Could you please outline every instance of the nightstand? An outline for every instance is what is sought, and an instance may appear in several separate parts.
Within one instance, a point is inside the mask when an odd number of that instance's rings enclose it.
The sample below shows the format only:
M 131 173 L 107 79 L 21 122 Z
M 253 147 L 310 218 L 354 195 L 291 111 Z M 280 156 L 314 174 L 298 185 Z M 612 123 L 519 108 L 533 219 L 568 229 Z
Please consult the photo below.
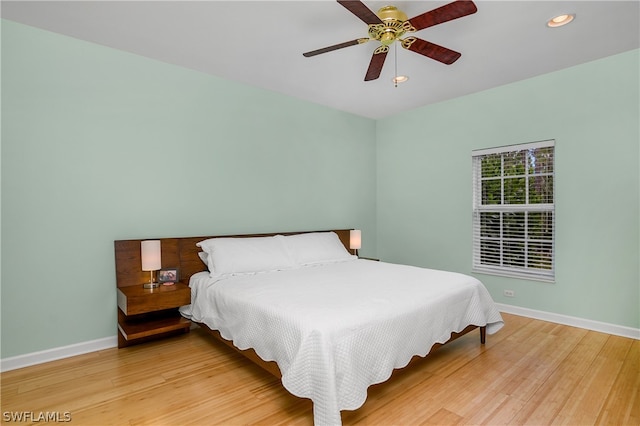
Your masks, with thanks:
M 163 285 L 153 289 L 144 289 L 142 284 L 117 288 L 118 320 L 118 348 L 123 347 L 172 334 L 188 332 L 190 328 L 191 322 L 180 315 L 177 308 L 191 303 L 190 288 L 185 284 L 180 282 L 170 286 Z

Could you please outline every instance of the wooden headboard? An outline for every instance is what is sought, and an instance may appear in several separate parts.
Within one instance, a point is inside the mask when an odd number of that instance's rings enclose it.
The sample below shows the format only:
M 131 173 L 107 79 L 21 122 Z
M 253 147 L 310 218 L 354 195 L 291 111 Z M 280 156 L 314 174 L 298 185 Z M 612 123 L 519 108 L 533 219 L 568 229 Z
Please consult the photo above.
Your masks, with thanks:
M 210 236 L 192 237 L 160 238 L 161 244 L 161 259 L 163 268 L 180 268 L 180 281 L 187 283 L 194 273 L 205 271 L 206 267 L 197 254 L 201 251 L 195 244 L 209 238 L 234 237 L 258 237 L 278 235 L 291 235 L 309 232 L 327 232 L 325 231 L 302 231 L 300 232 L 293 232 L 258 234 Z M 116 276 L 117 287 L 140 285 L 149 280 L 149 273 L 141 270 L 141 239 L 114 241 Z M 349 248 L 350 229 L 333 230 L 347 249 Z

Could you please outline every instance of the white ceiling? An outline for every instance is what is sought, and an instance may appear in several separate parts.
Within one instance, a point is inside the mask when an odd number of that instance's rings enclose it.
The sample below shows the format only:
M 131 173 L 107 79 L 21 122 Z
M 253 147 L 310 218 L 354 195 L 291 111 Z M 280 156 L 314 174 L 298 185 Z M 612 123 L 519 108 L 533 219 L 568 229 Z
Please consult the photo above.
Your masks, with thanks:
M 395 88 L 391 80 L 394 75 L 394 48 L 390 51 L 380 78 L 370 82 L 362 81 L 373 51 L 380 43 L 371 42 L 308 58 L 303 58 L 302 53 L 368 35 L 367 25 L 335 1 L 261 1 L 1 1 L 2 17 L 11 20 L 266 89 L 370 118 L 382 118 L 421 106 L 476 92 L 594 60 L 640 47 L 640 1 L 475 1 L 478 10 L 475 14 L 419 31 L 416 36 L 463 53 L 458 61 L 448 66 L 398 47 L 397 65 L 398 73 L 408 75 L 411 80 Z M 374 12 L 384 5 L 392 4 L 403 10 L 410 18 L 445 4 L 450 1 L 365 1 Z M 544 25 L 548 19 L 560 13 L 576 13 L 576 20 L 566 27 L 551 29 Z

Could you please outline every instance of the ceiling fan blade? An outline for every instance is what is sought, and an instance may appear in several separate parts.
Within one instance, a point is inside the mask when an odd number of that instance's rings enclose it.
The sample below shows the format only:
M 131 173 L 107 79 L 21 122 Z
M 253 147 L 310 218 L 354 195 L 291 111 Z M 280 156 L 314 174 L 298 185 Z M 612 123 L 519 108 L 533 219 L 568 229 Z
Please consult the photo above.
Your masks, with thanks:
M 427 12 L 410 19 L 409 20 L 412 26 L 418 31 L 425 28 L 449 21 L 475 13 L 478 10 L 473 1 L 458 0 Z
M 304 57 L 310 57 L 329 52 L 351 46 L 364 43 L 370 40 L 367 38 L 361 38 L 353 40 L 334 45 L 312 51 L 304 53 L 303 54 Z
M 460 53 L 439 45 L 417 38 L 413 38 L 414 40 L 409 44 L 401 44 L 404 48 L 428 57 L 448 65 L 452 64 L 461 57 Z
M 388 49 L 378 53 L 374 52 L 371 59 L 367 72 L 365 76 L 364 81 L 369 81 L 377 79 L 380 75 L 388 52 Z
M 337 0 L 340 4 L 351 12 L 357 17 L 367 24 L 381 24 L 382 22 L 380 18 L 372 11 L 365 5 L 361 1 L 353 0 Z

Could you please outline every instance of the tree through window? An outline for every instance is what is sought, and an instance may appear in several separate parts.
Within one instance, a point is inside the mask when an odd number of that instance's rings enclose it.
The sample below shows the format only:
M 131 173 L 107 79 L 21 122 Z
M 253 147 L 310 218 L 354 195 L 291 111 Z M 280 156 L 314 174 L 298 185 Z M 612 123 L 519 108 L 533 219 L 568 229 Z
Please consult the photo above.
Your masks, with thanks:
M 473 271 L 478 272 L 554 281 L 554 235 L 555 231 L 554 212 L 554 140 L 539 142 L 473 151 Z

